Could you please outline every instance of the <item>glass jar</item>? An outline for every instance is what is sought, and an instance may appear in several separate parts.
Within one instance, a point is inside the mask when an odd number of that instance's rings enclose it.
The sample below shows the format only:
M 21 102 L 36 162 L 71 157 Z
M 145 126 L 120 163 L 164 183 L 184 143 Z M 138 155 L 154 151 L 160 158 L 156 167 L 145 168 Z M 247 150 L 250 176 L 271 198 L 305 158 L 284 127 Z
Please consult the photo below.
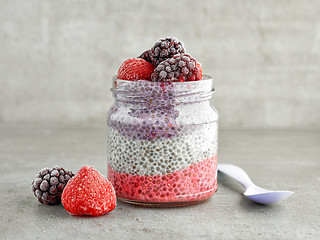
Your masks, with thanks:
M 191 82 L 153 82 L 141 80 L 137 81 L 127 81 L 114 78 L 112 90 L 115 101 L 107 116 L 108 134 L 108 178 L 114 186 L 118 199 L 129 203 L 146 206 L 161 207 L 183 206 L 202 202 L 210 198 L 217 191 L 217 153 L 218 131 L 218 113 L 211 105 L 209 101 L 213 92 L 213 82 L 211 77 L 205 75 L 202 80 Z

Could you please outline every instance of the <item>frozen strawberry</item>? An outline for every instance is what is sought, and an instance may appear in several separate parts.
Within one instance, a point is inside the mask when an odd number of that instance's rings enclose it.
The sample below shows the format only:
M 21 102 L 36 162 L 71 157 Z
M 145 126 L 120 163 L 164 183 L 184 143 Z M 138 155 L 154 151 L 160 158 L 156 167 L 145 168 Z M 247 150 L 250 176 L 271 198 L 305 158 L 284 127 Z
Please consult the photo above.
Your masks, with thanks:
M 79 171 L 68 183 L 64 189 L 61 199 L 63 205 L 68 212 L 74 215 L 85 215 L 98 216 L 109 212 L 113 210 L 116 206 L 116 197 L 114 189 L 111 183 L 103 176 L 96 170 L 90 166 L 83 166 Z
M 197 62 L 198 74 L 198 78 L 201 79 L 202 79 L 203 75 L 202 66 L 200 62 Z
M 151 74 L 153 73 L 154 69 L 154 65 L 147 61 L 141 58 L 130 58 L 132 59 L 127 59 L 120 67 L 118 71 L 118 79 L 134 81 L 137 80 L 151 80 Z

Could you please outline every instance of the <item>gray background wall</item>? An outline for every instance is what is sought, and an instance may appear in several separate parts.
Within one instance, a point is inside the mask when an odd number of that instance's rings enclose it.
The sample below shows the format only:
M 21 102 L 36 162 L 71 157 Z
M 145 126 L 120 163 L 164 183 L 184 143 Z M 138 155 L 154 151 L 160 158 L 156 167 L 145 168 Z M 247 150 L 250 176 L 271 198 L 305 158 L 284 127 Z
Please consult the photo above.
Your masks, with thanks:
M 118 68 L 125 59 L 137 56 L 161 37 L 175 36 L 184 42 L 187 51 L 203 64 L 204 72 L 214 76 L 216 88 L 216 92 L 212 101 L 220 114 L 220 127 L 225 128 L 285 128 L 320 129 L 320 0 L 292 1 L 273 0 L 269 1 L 246 0 L 240 1 L 213 0 L 193 1 L 168 1 L 143 0 L 125 1 L 69 1 L 59 0 L 50 1 L 0 0 L 0 122 L 52 122 L 101 123 L 105 122 L 105 115 L 113 100 L 109 90 L 112 76 L 117 73 Z

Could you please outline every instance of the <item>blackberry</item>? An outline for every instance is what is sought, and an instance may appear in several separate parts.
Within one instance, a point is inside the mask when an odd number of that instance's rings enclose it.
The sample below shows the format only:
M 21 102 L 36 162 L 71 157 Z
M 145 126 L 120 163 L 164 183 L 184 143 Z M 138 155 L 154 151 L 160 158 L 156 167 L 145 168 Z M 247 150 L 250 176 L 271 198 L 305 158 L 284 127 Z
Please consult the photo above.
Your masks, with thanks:
M 163 38 L 158 40 L 151 49 L 146 51 L 139 56 L 139 58 L 143 58 L 151 63 L 155 66 L 156 66 L 163 61 L 168 59 L 172 57 L 177 54 L 180 54 L 185 53 L 185 49 L 183 43 L 176 38 L 171 38 L 167 37 L 169 38 Z
M 151 50 L 147 50 L 141 54 L 138 58 L 141 58 L 153 64 L 152 58 L 151 55 Z
M 155 69 L 151 76 L 151 80 L 154 82 L 179 82 L 192 81 L 196 81 L 201 79 L 200 72 L 195 59 L 188 54 L 177 54 L 171 58 L 160 63 Z
M 56 166 L 52 168 L 45 168 L 40 171 L 36 176 L 32 183 L 32 190 L 37 198 L 39 202 L 44 203 L 49 205 L 54 204 L 59 204 L 61 201 L 61 197 L 63 190 L 70 178 L 71 178 L 75 175 L 70 171 L 68 171 L 61 167 Z

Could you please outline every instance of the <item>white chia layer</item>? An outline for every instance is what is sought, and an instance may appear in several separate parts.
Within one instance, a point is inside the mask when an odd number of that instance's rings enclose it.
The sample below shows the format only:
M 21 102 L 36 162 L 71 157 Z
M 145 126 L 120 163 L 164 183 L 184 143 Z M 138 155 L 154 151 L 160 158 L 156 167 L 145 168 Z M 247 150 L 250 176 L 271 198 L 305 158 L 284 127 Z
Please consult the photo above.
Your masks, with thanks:
M 109 149 L 108 162 L 112 169 L 117 172 L 126 173 L 134 175 L 163 175 L 184 169 L 194 163 L 199 162 L 210 157 L 217 154 L 217 122 L 211 122 L 211 123 L 195 126 L 191 128 L 192 130 L 185 132 L 178 136 L 171 138 L 163 138 L 150 141 L 148 140 L 133 139 L 118 132 L 118 130 L 109 127 L 108 147 Z

